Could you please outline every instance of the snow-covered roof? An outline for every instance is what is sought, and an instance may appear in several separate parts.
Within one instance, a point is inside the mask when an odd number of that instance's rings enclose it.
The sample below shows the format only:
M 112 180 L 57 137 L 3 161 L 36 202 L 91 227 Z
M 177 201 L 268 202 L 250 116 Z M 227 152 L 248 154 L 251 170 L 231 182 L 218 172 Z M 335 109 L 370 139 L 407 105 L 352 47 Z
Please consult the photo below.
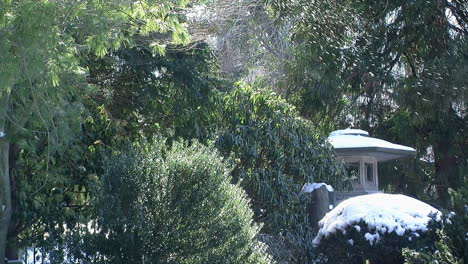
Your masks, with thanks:
M 378 193 L 353 197 L 342 202 L 330 212 L 326 214 L 319 224 L 320 229 L 313 242 L 316 246 L 320 243 L 321 239 L 337 232 L 343 232 L 348 226 L 353 226 L 357 232 L 361 232 L 361 228 L 358 224 L 362 219 L 367 225 L 370 232 L 362 233 L 364 237 L 371 245 L 379 241 L 382 234 L 394 232 L 401 237 L 406 231 L 410 231 L 413 236 L 419 236 L 418 231 L 427 232 L 427 224 L 430 219 L 429 214 L 435 213 L 440 220 L 441 212 L 429 205 L 416 199 L 400 194 L 390 194 Z
M 355 129 L 347 128 L 348 129 L 340 130 L 336 130 L 330 133 L 329 137 L 345 135 L 354 135 L 365 136 L 369 136 L 369 134 L 367 131 L 359 129 Z
M 368 132 L 360 129 L 345 129 L 343 130 L 338 130 L 334 131 L 329 135 L 328 139 L 339 156 L 366 155 L 376 157 L 378 161 L 383 161 L 405 157 L 410 156 L 414 156 L 416 153 L 415 149 L 407 146 L 391 143 L 381 139 L 370 137 Z

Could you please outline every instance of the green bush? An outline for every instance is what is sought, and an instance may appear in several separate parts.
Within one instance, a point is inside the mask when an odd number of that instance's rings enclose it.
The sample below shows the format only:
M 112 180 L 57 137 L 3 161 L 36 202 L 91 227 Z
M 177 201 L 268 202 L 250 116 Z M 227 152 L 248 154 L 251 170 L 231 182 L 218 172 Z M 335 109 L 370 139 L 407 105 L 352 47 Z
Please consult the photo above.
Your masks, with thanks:
M 442 227 L 442 229 L 437 230 L 437 235 L 439 240 L 434 243 L 429 247 L 422 250 L 418 250 L 412 249 L 407 248 L 403 249 L 403 256 L 405 260 L 405 264 L 458 264 L 467 263 L 462 261 L 462 259 L 457 257 L 452 246 L 453 241 L 451 237 L 448 236 L 446 231 Z
M 468 263 L 468 179 L 465 179 L 463 186 L 458 191 L 452 190 L 449 191 L 451 198 L 452 207 L 455 212 L 444 215 L 444 224 L 436 230 L 437 234 L 437 241 L 430 243 L 431 241 L 425 243 L 431 245 L 420 250 L 407 249 L 403 252 L 406 262 L 404 263 L 413 264 L 430 264 L 434 263 L 445 264 L 455 264 Z
M 96 218 L 94 230 L 99 232 L 89 233 L 83 238 L 75 241 L 81 248 L 72 252 L 80 263 L 237 263 L 270 263 L 269 259 L 262 246 L 254 239 L 260 227 L 253 223 L 249 202 L 244 191 L 240 187 L 230 183 L 229 170 L 213 149 L 194 142 L 189 147 L 187 143 L 177 142 L 170 149 L 166 149 L 163 142 L 153 147 L 132 148 L 108 160 L 105 172 L 100 179 L 94 203 Z
M 351 224 L 345 228 L 344 232 L 337 232 L 327 237 L 322 238 L 321 242 L 316 249 L 317 259 L 317 263 L 338 263 L 363 264 L 368 259 L 370 263 L 387 264 L 393 264 L 404 263 L 404 259 L 402 255 L 402 249 L 407 248 L 417 249 L 422 248 L 428 245 L 430 241 L 434 242 L 436 238 L 435 232 L 436 226 L 440 226 L 440 222 L 434 221 L 428 225 L 429 231 L 426 232 L 406 230 L 403 235 L 398 235 L 395 231 L 388 233 L 382 233 L 374 228 L 369 228 L 368 224 L 363 221 L 357 223 Z M 363 234 L 367 233 L 374 234 L 379 234 L 380 238 L 379 242 L 370 243 Z
M 295 109 L 279 96 L 268 90 L 255 90 L 251 87 L 241 86 L 226 97 L 222 115 L 223 122 L 217 135 L 216 146 L 225 157 L 230 157 L 234 167 L 233 176 L 247 192 L 252 201 L 256 220 L 265 224 L 264 232 L 274 235 L 280 234 L 288 239 L 295 248 L 291 249 L 297 253 L 295 257 L 301 261 L 306 262 L 312 247 L 312 241 L 314 234 L 308 222 L 307 212 L 308 196 L 299 195 L 300 190 L 305 182 L 324 181 L 341 190 L 346 182 L 345 175 L 342 165 L 335 160 L 333 149 L 317 131 L 311 122 L 301 118 Z

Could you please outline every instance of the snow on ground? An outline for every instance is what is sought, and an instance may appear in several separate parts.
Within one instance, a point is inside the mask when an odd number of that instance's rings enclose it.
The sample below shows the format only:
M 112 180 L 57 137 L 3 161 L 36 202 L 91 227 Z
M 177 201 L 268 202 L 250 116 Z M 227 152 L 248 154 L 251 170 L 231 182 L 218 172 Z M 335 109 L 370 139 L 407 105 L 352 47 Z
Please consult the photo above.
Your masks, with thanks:
M 332 186 L 322 182 L 320 183 L 308 183 L 304 184 L 300 192 L 301 193 L 310 193 L 314 191 L 314 190 L 323 187 L 321 186 L 325 186 L 329 192 L 333 192 L 334 190 Z
M 355 148 L 378 147 L 388 149 L 402 150 L 411 151 L 415 151 L 415 149 L 410 147 L 392 143 L 384 140 L 371 137 L 369 137 L 369 133 L 363 130 L 357 129 L 351 129 L 347 129 L 334 131 L 329 135 L 328 139 L 335 149 L 338 148 Z
M 429 214 L 436 213 L 440 220 L 441 212 L 429 205 L 416 199 L 400 194 L 390 194 L 378 193 L 359 196 L 348 199 L 342 202 L 334 209 L 325 215 L 323 219 L 319 222 L 320 229 L 316 237 L 313 241 L 313 245 L 318 245 L 322 238 L 326 237 L 339 231 L 344 233 L 345 229 L 349 226 L 353 226 L 357 232 L 361 232 L 361 227 L 357 225 L 362 219 L 367 225 L 369 230 L 375 230 L 374 233 L 368 233 L 362 234 L 371 245 L 379 241 L 382 234 L 394 232 L 401 237 L 407 231 L 412 231 L 414 236 L 420 236 L 415 231 L 427 231 L 427 224 L 430 219 Z

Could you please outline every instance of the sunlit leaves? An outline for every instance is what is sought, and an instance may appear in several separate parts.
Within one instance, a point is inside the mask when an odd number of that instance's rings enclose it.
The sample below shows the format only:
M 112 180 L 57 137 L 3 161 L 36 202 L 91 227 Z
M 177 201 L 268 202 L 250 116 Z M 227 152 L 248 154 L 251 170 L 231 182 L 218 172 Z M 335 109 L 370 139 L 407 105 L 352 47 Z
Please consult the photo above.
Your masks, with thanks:
M 62 208 L 61 199 L 67 200 L 67 195 L 76 190 L 68 186 L 49 199 L 52 190 L 81 181 L 87 176 L 77 167 L 72 165 L 88 147 L 74 144 L 82 129 L 84 108 L 81 100 L 88 97 L 91 86 L 87 83 L 89 75 L 88 68 L 82 65 L 85 56 L 102 58 L 122 47 L 134 47 L 133 37 L 137 35 L 147 35 L 155 45 L 155 53 L 164 54 L 164 45 L 172 41 L 179 43 L 187 43 L 188 39 L 185 29 L 180 23 L 173 9 L 182 7 L 188 1 L 176 1 L 156 0 L 152 1 L 104 0 L 68 0 L 58 1 L 36 0 L 0 0 L 0 129 L 4 128 L 10 143 L 19 149 L 17 154 L 11 157 L 18 162 L 10 170 L 20 176 L 14 176 L 18 185 L 18 196 L 25 197 L 19 199 L 21 214 L 15 216 L 20 223 L 17 228 L 28 229 L 33 223 L 37 230 L 55 215 L 54 221 L 61 221 L 63 215 L 56 212 L 74 211 Z M 137 43 L 145 48 L 149 48 L 146 43 Z M 84 177 L 78 179 L 77 174 Z
M 80 53 L 89 50 L 100 58 L 124 45 L 128 47 L 134 44 L 131 36 L 136 34 L 147 35 L 154 33 L 167 34 L 171 36 L 171 41 L 175 43 L 187 43 L 189 39 L 185 27 L 179 23 L 178 17 L 172 13 L 173 8 L 185 6 L 186 1 L 138 1 L 132 2 L 120 0 L 106 1 L 28 1 L 1 1 L 0 32 L 2 36 L 0 43 L 1 78 L 0 87 L 2 91 L 12 91 L 3 94 L 3 103 L 9 102 L 8 110 L 0 116 L 0 120 L 17 120 L 7 129 L 14 130 L 21 129 L 34 115 L 42 116 L 43 125 L 46 130 L 54 127 L 54 113 L 37 106 L 44 105 L 65 104 L 70 95 L 81 92 L 85 82 L 84 68 L 80 68 Z M 151 48 L 155 54 L 164 55 L 164 40 L 154 40 Z M 29 116 L 24 114 L 28 112 L 38 112 Z
M 162 45 L 156 42 L 153 42 L 149 45 L 153 53 L 158 55 L 160 56 L 164 56 L 165 54 L 165 45 Z

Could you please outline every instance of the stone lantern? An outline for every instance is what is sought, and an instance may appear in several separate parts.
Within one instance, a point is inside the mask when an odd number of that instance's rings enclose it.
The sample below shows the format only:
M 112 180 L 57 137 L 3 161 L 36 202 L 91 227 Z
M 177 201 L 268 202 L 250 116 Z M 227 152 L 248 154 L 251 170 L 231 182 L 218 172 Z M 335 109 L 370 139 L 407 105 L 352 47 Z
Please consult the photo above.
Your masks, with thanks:
M 344 200 L 350 197 L 366 194 L 378 192 L 378 162 L 380 162 L 415 156 L 416 152 L 413 148 L 388 142 L 384 140 L 370 137 L 368 132 L 360 129 L 346 129 L 333 131 L 327 138 L 334 148 L 336 153 L 337 158 L 343 160 L 348 168 L 348 172 L 356 177 L 353 183 L 353 191 L 349 192 L 338 192 L 336 197 L 337 201 Z

